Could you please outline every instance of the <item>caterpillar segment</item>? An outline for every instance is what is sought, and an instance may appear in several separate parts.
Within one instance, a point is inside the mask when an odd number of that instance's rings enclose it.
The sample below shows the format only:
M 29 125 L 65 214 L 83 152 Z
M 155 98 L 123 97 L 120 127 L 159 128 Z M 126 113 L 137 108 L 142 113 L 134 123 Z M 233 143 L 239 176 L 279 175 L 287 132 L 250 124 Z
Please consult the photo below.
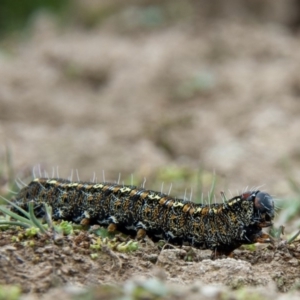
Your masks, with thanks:
M 162 238 L 173 244 L 186 244 L 201 249 L 212 249 L 212 256 L 226 255 L 232 257 L 232 252 L 243 244 L 262 243 L 272 243 L 270 236 L 262 231 L 263 227 L 270 227 L 274 218 L 274 201 L 269 194 L 259 191 L 248 191 L 221 203 L 207 205 L 199 204 L 189 201 L 172 197 L 163 193 L 127 185 L 107 183 L 75 182 L 57 178 L 36 178 L 20 191 L 13 201 L 24 209 L 28 209 L 28 202 L 33 200 L 35 204 L 34 209 L 36 215 L 41 218 L 45 213 L 43 203 L 48 203 L 52 208 L 54 220 L 66 220 L 85 225 L 99 224 L 108 226 L 110 232 L 117 230 L 128 232 L 135 232 L 137 239 L 143 239 L 147 235 L 155 240 Z

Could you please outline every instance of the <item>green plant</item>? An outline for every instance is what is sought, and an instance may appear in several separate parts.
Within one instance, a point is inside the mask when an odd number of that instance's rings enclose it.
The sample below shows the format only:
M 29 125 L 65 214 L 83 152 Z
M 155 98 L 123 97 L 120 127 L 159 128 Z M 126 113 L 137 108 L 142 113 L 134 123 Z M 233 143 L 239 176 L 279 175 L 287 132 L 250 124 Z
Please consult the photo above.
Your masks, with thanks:
M 16 300 L 20 298 L 21 294 L 21 290 L 18 286 L 12 285 L 0 285 L 0 300 Z
M 20 215 L 3 206 L 0 206 L 0 211 L 4 214 L 5 218 L 4 220 L 0 220 L 0 225 L 5 226 L 5 225 L 12 226 L 18 226 L 26 228 L 25 235 L 29 237 L 41 234 L 50 234 L 49 228 L 53 229 L 55 232 L 60 233 L 66 235 L 72 234 L 74 232 L 72 223 L 67 221 L 63 221 L 58 224 L 53 225 L 52 220 L 52 207 L 44 203 L 44 207 L 47 224 L 43 224 L 39 219 L 37 219 L 34 213 L 34 202 L 30 201 L 28 204 L 29 210 L 28 212 L 24 210 L 14 203 L 8 200 L 3 197 L 0 197 L 5 201 L 12 206 L 18 210 L 23 216 Z M 11 220 L 12 217 L 15 220 Z
M 0 206 L 0 210 L 5 216 L 9 216 L 17 221 L 4 220 L 6 221 L 0 221 L 0 225 L 14 225 L 26 228 L 35 227 L 37 227 L 41 232 L 45 234 L 47 232 L 42 223 L 38 220 L 34 214 L 34 210 L 33 208 L 34 202 L 30 201 L 28 205 L 29 207 L 29 212 L 26 211 L 19 207 L 19 206 L 8 200 L 3 197 L 1 197 L 2 199 L 15 208 L 21 213 L 26 217 L 24 217 L 15 213 L 9 209 L 4 207 Z M 51 208 L 45 204 L 44 205 L 44 206 L 46 213 L 49 217 L 50 220 L 51 218 Z

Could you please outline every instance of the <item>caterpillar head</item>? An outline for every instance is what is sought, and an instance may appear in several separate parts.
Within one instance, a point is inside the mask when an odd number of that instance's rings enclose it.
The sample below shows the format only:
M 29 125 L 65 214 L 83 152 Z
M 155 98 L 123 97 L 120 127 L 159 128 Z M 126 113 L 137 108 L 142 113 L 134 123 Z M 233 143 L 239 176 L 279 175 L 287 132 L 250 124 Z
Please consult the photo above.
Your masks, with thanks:
M 248 192 L 243 194 L 242 196 L 243 198 L 253 202 L 254 211 L 253 220 L 256 223 L 261 227 L 268 227 L 272 225 L 272 221 L 274 218 L 275 212 L 274 205 L 274 201 L 272 197 L 267 193 L 258 191 L 254 191 L 252 192 Z

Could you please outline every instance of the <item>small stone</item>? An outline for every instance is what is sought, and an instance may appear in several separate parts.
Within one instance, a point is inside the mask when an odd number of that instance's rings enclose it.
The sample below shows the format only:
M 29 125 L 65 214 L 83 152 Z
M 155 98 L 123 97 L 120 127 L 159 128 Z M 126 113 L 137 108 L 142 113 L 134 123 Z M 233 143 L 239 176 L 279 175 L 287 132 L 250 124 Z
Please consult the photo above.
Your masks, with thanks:
M 297 267 L 299 264 L 299 262 L 297 258 L 293 258 L 289 260 L 288 263 L 295 267 Z

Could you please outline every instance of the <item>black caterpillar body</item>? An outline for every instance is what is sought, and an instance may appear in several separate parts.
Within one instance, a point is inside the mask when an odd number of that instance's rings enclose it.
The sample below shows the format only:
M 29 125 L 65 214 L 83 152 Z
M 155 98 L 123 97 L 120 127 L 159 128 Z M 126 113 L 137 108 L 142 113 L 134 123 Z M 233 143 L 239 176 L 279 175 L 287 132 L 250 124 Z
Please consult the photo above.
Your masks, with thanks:
M 231 255 L 232 251 L 243 244 L 251 244 L 257 242 L 270 242 L 270 237 L 262 232 L 262 228 L 271 226 L 274 215 L 274 201 L 269 194 L 258 191 L 249 191 L 222 203 L 206 205 L 172 197 L 163 193 L 127 185 L 108 183 L 74 182 L 63 179 L 36 178 L 19 192 L 13 202 L 23 208 L 28 210 L 28 202 L 33 200 L 36 215 L 41 217 L 45 214 L 43 203 L 49 204 L 53 211 L 53 219 L 58 220 L 62 219 L 84 224 L 103 224 L 108 225 L 110 230 L 117 229 L 121 231 L 130 230 L 137 232 L 137 237 L 141 238 L 146 234 L 153 238 L 165 238 L 169 243 L 191 245 L 200 249 L 211 249 L 215 255 Z

